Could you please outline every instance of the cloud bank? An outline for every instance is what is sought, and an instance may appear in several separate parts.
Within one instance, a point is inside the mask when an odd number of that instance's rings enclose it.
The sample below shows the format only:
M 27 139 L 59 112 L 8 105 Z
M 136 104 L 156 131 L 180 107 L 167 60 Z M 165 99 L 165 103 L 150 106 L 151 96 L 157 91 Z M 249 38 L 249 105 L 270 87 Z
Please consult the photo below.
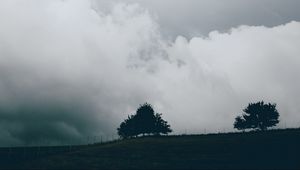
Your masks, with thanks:
M 282 125 L 299 126 L 300 122 L 299 89 L 300 55 L 300 23 L 295 21 L 274 27 L 254 26 L 240 26 L 232 29 L 225 33 L 214 31 L 205 37 L 195 37 L 188 39 L 179 35 L 174 42 L 162 38 L 160 27 L 155 18 L 144 8 L 136 4 L 113 4 L 109 10 L 104 11 L 94 8 L 93 3 L 84 0 L 64 1 L 57 0 L 47 1 L 30 0 L 25 2 L 17 0 L 0 1 L 0 144 L 4 146 L 42 143 L 47 140 L 50 144 L 69 143 L 80 143 L 88 136 L 114 134 L 119 123 L 136 109 L 143 102 L 151 102 L 157 111 L 163 113 L 163 117 L 169 122 L 176 133 L 187 132 L 191 133 L 212 132 L 223 130 L 231 130 L 234 119 L 248 103 L 263 100 L 277 103 Z

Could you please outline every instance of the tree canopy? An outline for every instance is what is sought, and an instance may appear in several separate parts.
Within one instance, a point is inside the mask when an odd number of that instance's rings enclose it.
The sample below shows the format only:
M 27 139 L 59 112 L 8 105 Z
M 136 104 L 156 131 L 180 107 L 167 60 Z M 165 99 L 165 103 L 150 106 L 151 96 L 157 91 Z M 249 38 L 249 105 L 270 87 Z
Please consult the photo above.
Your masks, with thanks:
M 276 108 L 276 104 L 270 104 L 272 103 L 265 104 L 264 101 L 262 101 L 255 103 L 250 103 L 243 111 L 245 112 L 241 115 L 243 116 L 238 116 L 235 118 L 234 127 L 235 128 L 239 130 L 252 129 L 267 130 L 268 126 L 269 127 L 275 126 L 279 122 L 278 117 L 279 119 L 279 114 Z
M 163 120 L 161 116 L 163 114 L 159 113 L 155 113 L 152 106 L 150 104 L 146 103 L 145 103 L 138 108 L 135 114 L 131 115 L 121 123 L 119 128 L 117 129 L 118 131 L 118 135 L 123 138 L 128 138 L 136 136 L 143 134 L 143 135 L 148 134 L 156 135 L 165 134 L 172 132 L 172 130 L 167 122 L 168 121 Z

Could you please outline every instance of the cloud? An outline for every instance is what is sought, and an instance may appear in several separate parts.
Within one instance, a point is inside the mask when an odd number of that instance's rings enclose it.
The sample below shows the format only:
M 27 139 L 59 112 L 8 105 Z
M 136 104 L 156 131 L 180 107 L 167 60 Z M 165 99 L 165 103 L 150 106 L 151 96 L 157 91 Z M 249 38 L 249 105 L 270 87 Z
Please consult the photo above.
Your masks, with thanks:
M 300 21 L 300 12 L 297 7 L 300 6 L 300 1 L 288 0 L 283 1 L 281 0 L 253 0 L 249 1 L 245 0 L 228 0 L 224 1 L 214 0 L 188 0 L 182 1 L 166 0 L 162 1 L 144 0 L 111 0 L 111 1 L 123 2 L 138 3 L 144 6 L 157 16 L 157 21 L 161 27 L 161 31 L 164 37 L 167 37 L 173 40 L 179 35 L 183 35 L 189 39 L 195 36 L 208 35 L 213 30 L 217 30 L 224 32 L 229 29 L 241 25 L 247 25 L 256 26 L 263 25 L 271 27 L 286 23 L 293 20 Z M 99 8 L 104 8 L 109 3 L 104 0 L 98 0 L 94 2 L 98 4 Z
M 211 132 L 224 129 L 232 130 L 233 119 L 243 108 L 249 102 L 261 100 L 276 102 L 281 115 L 281 120 L 292 126 L 299 126 L 299 90 L 299 82 L 296 78 L 299 73 L 299 50 L 296 45 L 300 43 L 299 22 L 292 22 L 274 27 L 254 26 L 242 26 L 232 29 L 226 33 L 211 32 L 208 37 L 195 37 L 188 39 L 179 35 L 175 41 L 164 40 L 160 26 L 150 12 L 139 5 L 116 3 L 105 10 L 95 9 L 92 2 L 83 0 L 63 1 L 58 0 L 46 1 L 32 0 L 26 3 L 18 0 L 0 1 L 0 142 L 1 146 L 10 145 L 38 144 L 46 141 L 51 144 L 66 143 L 81 143 L 88 136 L 115 134 L 117 127 L 122 120 L 135 111 L 139 104 L 146 102 L 152 103 L 158 112 L 162 112 L 165 119 L 169 121 L 175 132 L 180 133 L 186 131 L 196 133 L 206 130 Z
M 176 85 L 178 89 L 174 90 L 176 95 L 171 94 L 165 98 L 172 103 L 181 103 L 181 106 L 176 106 L 172 112 L 179 111 L 179 113 L 186 115 L 183 119 L 187 124 L 181 124 L 181 128 L 195 128 L 196 132 L 205 128 L 219 130 L 232 128 L 232 122 L 235 116 L 241 112 L 248 102 L 252 102 L 263 100 L 277 103 L 279 111 L 281 114 L 281 128 L 285 123 L 291 126 L 299 126 L 299 117 L 297 113 L 300 111 L 298 98 L 299 92 L 298 88 L 300 81 L 296 78 L 300 71 L 299 67 L 300 61 L 299 55 L 300 51 L 296 44 L 300 44 L 299 38 L 300 34 L 299 30 L 300 26 L 300 22 L 291 22 L 287 24 L 269 28 L 262 26 L 241 26 L 237 28 L 233 28 L 227 33 L 220 33 L 216 31 L 211 32 L 207 38 L 195 37 L 189 40 L 183 37 L 179 36 L 168 50 L 169 55 L 179 58 L 184 61 L 185 65 L 177 74 L 172 73 L 174 81 L 179 79 Z
M 2 145 L 9 144 L 32 144 L 46 140 L 54 143 L 74 141 L 78 142 L 87 136 L 110 134 L 114 133 L 121 120 L 128 114 L 134 110 L 139 103 L 150 100 L 157 92 L 152 88 L 151 77 L 143 80 L 150 70 L 134 69 L 141 66 L 155 54 L 161 53 L 159 33 L 157 33 L 157 27 L 147 11 L 137 5 L 127 5 L 123 4 L 115 5 L 108 14 L 93 10 L 90 2 L 81 0 L 71 1 L 47 1 L 39 2 L 34 0 L 27 3 L 20 1 L 5 1 L 1 2 L 0 54 L 0 119 L 1 133 L 4 138 L 0 140 Z M 150 93 L 147 89 L 152 89 Z

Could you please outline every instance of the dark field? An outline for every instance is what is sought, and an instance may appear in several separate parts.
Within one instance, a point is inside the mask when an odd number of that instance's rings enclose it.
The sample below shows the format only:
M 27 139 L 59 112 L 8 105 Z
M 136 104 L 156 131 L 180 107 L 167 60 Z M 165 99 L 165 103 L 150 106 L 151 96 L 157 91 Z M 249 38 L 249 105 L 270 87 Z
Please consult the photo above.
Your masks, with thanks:
M 144 137 L 136 139 L 117 141 L 109 143 L 80 146 L 39 147 L 15 148 L 0 148 L 0 167 L 3 169 L 300 169 L 300 129 L 288 129 L 284 130 L 275 130 L 264 132 L 232 133 L 226 134 L 196 135 L 172 136 L 150 137 Z

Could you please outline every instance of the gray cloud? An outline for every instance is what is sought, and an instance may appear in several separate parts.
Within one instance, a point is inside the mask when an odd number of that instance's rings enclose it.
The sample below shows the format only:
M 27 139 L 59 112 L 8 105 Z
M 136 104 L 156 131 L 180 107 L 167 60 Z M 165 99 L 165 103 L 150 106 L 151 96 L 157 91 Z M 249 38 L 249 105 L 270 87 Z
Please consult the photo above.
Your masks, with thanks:
M 146 91 L 154 85 L 148 79 L 142 80 L 145 75 L 144 71 L 134 69 L 133 65 L 143 65 L 146 55 L 154 55 L 161 52 L 158 42 L 162 40 L 156 32 L 156 25 L 146 11 L 135 5 L 116 5 L 109 14 L 103 14 L 90 9 L 90 2 L 79 0 L 75 1 L 50 1 L 38 2 L 34 1 L 24 4 L 20 1 L 1 2 L 1 20 L 0 37 L 1 54 L 0 67 L 1 71 L 0 84 L 1 101 L 0 112 L 2 131 L 0 136 L 7 136 L 0 143 L 5 144 L 29 144 L 45 140 L 55 143 L 72 141 L 77 142 L 89 135 L 99 135 L 115 133 L 116 128 L 124 117 L 135 109 L 140 102 L 151 100 L 151 96 L 156 94 L 156 90 Z
M 88 136 L 114 134 L 120 122 L 140 104 L 146 101 L 152 103 L 157 111 L 163 113 L 164 118 L 169 121 L 176 133 L 187 132 L 199 133 L 205 129 L 209 132 L 225 129 L 232 130 L 233 119 L 248 102 L 262 99 L 278 103 L 282 122 L 292 126 L 299 126 L 299 90 L 299 80 L 295 79 L 299 73 L 299 51 L 297 44 L 300 44 L 300 22 L 291 22 L 273 27 L 257 26 L 239 26 L 225 33 L 213 31 L 206 37 L 186 38 L 182 36 L 174 37 L 175 41 L 165 40 L 160 24 L 152 13 L 137 4 L 106 4 L 104 10 L 95 4 L 85 0 L 62 1 L 44 1 L 32 0 L 28 2 L 14 1 L 0 1 L 0 145 L 17 145 L 43 143 L 45 140 L 52 143 L 79 143 Z
M 298 9 L 300 2 L 296 0 L 250 0 L 252 1 L 244 0 L 228 0 L 224 1 L 216 0 L 172 0 L 165 0 L 161 1 L 157 0 L 115 0 L 115 2 L 119 2 L 138 3 L 147 8 L 152 13 L 157 15 L 156 19 L 159 23 L 161 27 L 161 31 L 164 36 L 173 39 L 177 37 L 177 35 L 182 35 L 189 38 L 196 36 L 206 36 L 213 30 L 218 30 L 224 32 L 233 27 L 241 25 L 249 25 L 256 26 L 263 25 L 271 27 L 286 23 L 293 20 L 300 21 L 300 12 Z M 109 2 L 101 0 L 94 0 L 95 4 L 98 4 L 101 9 L 109 6 Z

